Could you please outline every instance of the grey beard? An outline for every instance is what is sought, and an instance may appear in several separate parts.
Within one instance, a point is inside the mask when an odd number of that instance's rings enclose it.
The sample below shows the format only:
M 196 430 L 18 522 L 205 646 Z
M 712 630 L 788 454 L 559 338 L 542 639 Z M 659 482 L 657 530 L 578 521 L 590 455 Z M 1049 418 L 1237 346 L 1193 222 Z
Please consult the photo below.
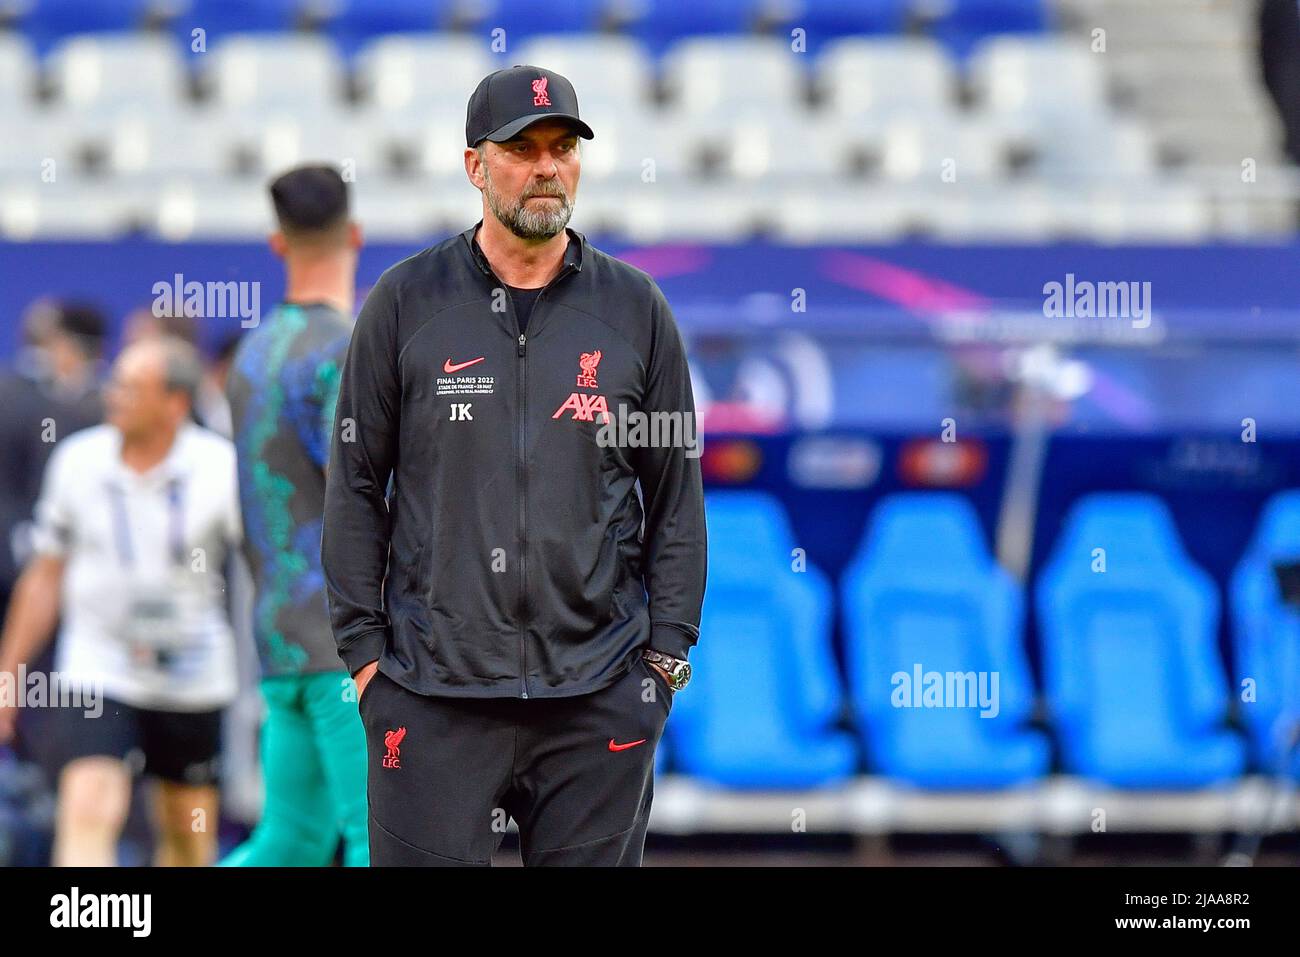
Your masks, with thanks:
M 564 230 L 571 218 L 573 207 L 567 195 L 555 197 L 561 201 L 558 208 L 548 204 L 546 209 L 535 209 L 528 206 L 526 200 L 521 200 L 508 206 L 502 202 L 502 198 L 494 188 L 489 177 L 485 177 L 487 198 L 489 207 L 498 220 L 515 235 L 526 240 L 539 240 L 551 238 Z

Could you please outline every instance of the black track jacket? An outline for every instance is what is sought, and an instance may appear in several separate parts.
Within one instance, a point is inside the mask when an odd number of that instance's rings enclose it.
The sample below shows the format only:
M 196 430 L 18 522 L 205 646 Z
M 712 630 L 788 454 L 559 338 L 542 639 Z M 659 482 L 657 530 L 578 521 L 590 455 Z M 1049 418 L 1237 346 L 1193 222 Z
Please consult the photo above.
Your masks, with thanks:
M 342 375 L 327 480 L 322 557 L 334 637 L 350 673 L 377 659 L 381 672 L 415 693 L 465 697 L 559 698 L 598 690 L 624 674 L 644 646 L 684 659 L 698 638 L 706 574 L 706 536 L 693 397 L 683 343 L 667 301 L 649 275 L 602 252 L 571 228 L 562 269 L 540 294 L 523 337 L 507 289 L 473 241 L 476 225 L 387 269 L 368 296 L 357 321 Z M 640 440 L 611 442 L 621 417 L 633 437 L 636 413 L 648 414 Z

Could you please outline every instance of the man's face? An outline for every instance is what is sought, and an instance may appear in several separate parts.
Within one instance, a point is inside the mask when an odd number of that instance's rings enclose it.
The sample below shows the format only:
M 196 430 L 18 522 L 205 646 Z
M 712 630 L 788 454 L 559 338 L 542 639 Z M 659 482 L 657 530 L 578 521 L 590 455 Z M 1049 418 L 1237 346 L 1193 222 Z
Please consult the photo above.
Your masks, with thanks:
M 580 172 L 578 135 L 567 122 L 546 120 L 532 124 L 511 140 L 500 143 L 486 141 L 483 190 L 492 214 L 515 235 L 527 240 L 545 240 L 562 232 L 571 218 Z
M 177 414 L 178 396 L 165 387 L 165 360 L 160 349 L 150 348 L 150 343 L 142 343 L 127 348 L 114 364 L 105 395 L 107 421 L 129 438 L 141 437 L 163 429 Z

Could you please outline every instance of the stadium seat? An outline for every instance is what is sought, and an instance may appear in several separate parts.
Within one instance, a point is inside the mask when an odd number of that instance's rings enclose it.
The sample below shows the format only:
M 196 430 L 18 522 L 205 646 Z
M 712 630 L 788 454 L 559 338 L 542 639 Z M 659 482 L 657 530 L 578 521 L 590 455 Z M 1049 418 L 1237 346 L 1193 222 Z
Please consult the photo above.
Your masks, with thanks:
M 913 231 L 924 207 L 922 191 L 905 187 L 855 186 L 828 191 L 814 186 L 800 185 L 778 191 L 776 198 L 774 237 L 782 242 L 798 245 L 820 245 L 828 242 L 869 243 L 894 241 Z
M 189 0 L 183 10 L 170 24 L 172 31 L 189 54 L 211 53 L 221 40 L 233 35 L 249 33 L 272 34 L 287 33 L 296 26 L 303 0 Z
M 987 37 L 1018 33 L 1035 34 L 1044 32 L 1049 26 L 1047 0 L 949 0 L 937 7 L 943 11 L 929 26 L 930 34 L 949 49 L 957 59 L 965 59 L 976 46 Z
M 820 178 L 831 181 L 847 178 L 852 170 L 855 151 L 852 139 L 841 135 L 841 126 L 832 119 L 817 114 L 792 116 L 788 121 L 774 122 L 764 110 L 749 108 L 728 119 L 722 130 L 715 130 L 709 140 L 727 175 L 741 182 L 778 182 L 784 179 Z
M 84 239 L 105 241 L 119 238 L 139 221 L 144 209 L 144 197 L 138 192 L 119 189 L 106 196 L 100 184 L 70 175 L 61 175 L 60 179 L 48 184 L 35 178 L 23 181 L 8 178 L 0 188 L 0 235 L 11 241 L 23 241 Z M 149 188 L 156 190 L 156 183 Z
M 1136 242 L 1192 243 L 1205 240 L 1214 229 L 1214 211 L 1203 190 L 1190 184 L 1136 181 L 1129 184 L 1101 185 L 1057 197 L 1056 214 L 1063 222 L 1072 222 L 1078 225 L 1077 234 L 1104 242 Z
M 378 38 L 366 45 L 357 58 L 356 78 L 364 100 L 363 108 L 383 112 L 386 122 L 397 122 L 410 129 L 436 118 L 459 119 L 463 136 L 466 102 L 480 80 L 494 69 L 493 61 L 482 44 L 468 37 L 448 34 L 436 34 L 431 36 L 387 36 Z
M 371 178 L 384 179 L 393 173 L 391 145 L 381 126 L 347 113 L 327 111 L 305 121 L 293 111 L 258 115 L 248 140 L 246 157 L 253 171 L 264 177 L 302 163 L 325 162 L 337 164 L 351 183 Z
M 545 3 L 539 3 L 534 0 L 480 0 L 472 6 L 474 11 L 473 22 L 479 32 L 493 40 L 490 31 L 502 30 L 507 52 L 515 49 L 529 38 L 542 34 L 577 34 L 597 30 L 601 25 L 603 12 L 607 4 L 606 0 L 549 0 Z M 509 62 L 501 65 L 506 66 L 520 61 L 508 52 Z
M 680 241 L 730 243 L 752 239 L 762 227 L 765 215 L 775 221 L 775 211 L 770 204 L 759 205 L 755 201 L 752 187 L 738 183 L 722 182 L 670 184 L 662 181 L 655 183 L 634 183 L 624 193 L 623 219 L 619 233 L 628 240 L 639 243 L 654 243 Z
M 355 187 L 354 215 L 363 225 L 367 237 L 378 241 L 407 242 L 427 244 L 438 236 L 464 228 L 465 223 L 475 221 L 481 214 L 479 194 L 467 187 L 462 171 L 460 177 L 452 179 L 421 178 L 410 180 L 383 180 L 376 178 L 359 178 Z
M 454 0 L 351 0 L 336 0 L 329 9 L 322 28 L 333 39 L 341 54 L 349 59 L 377 37 L 400 34 L 424 34 L 444 28 L 455 5 Z
M 673 702 L 673 716 L 666 729 L 678 771 L 736 789 L 795 789 L 831 785 L 850 776 L 858 759 L 850 735 L 832 727 L 842 708 L 842 694 L 830 646 L 832 595 L 826 579 L 814 566 L 796 572 L 792 566 L 793 535 L 780 503 L 761 492 L 719 492 L 705 496 L 710 538 L 707 594 L 700 631 L 709 637 L 690 653 L 695 672 L 689 690 Z
M 213 85 L 216 103 L 224 110 L 246 112 L 279 108 L 300 113 L 329 109 L 342 103 L 344 78 L 337 54 L 325 38 L 304 36 L 272 37 L 242 35 L 226 38 L 215 49 L 208 81 Z
M 746 33 L 755 26 L 756 3 L 752 0 L 711 0 L 707 3 L 692 3 L 679 0 L 640 0 L 632 6 L 634 17 L 626 26 L 628 32 L 642 42 L 653 56 L 660 56 L 670 46 L 685 37 L 710 36 L 732 36 Z
M 108 132 L 105 151 L 108 170 L 119 178 L 173 176 L 188 174 L 210 177 L 233 173 L 238 159 L 234 143 L 220 124 L 202 113 L 187 112 L 175 114 L 135 109 L 116 114 Z
M 1277 493 L 1264 507 L 1254 536 L 1234 573 L 1230 586 L 1235 676 L 1234 687 L 1240 694 L 1244 680 L 1253 682 L 1253 700 L 1240 702 L 1239 709 L 1247 728 L 1255 762 L 1264 771 L 1276 772 L 1280 765 L 1280 750 L 1290 728 L 1300 717 L 1300 611 L 1284 603 L 1272 566 L 1276 562 L 1300 562 L 1300 489 Z M 1300 778 L 1300 753 L 1290 752 L 1289 772 Z
M 1107 109 L 1105 80 L 1098 57 L 1085 44 L 1065 39 L 1000 37 L 987 41 L 972 55 L 969 67 L 971 82 L 977 101 L 977 114 L 981 121 L 995 121 L 988 114 L 1010 115 L 1032 122 L 1043 116 L 1077 118 L 1084 114 L 1103 112 Z
M 997 131 L 965 119 L 950 120 L 936 115 L 914 119 L 902 119 L 889 123 L 884 130 L 883 152 L 880 162 L 880 174 L 888 180 L 903 182 L 922 180 L 942 186 L 998 178 L 1006 171 L 1005 147 Z
M 789 12 L 777 18 L 778 32 L 787 37 L 796 29 L 803 29 L 807 53 L 817 54 L 826 44 L 843 37 L 880 34 L 903 35 L 907 24 L 909 0 L 857 0 L 853 3 L 846 3 L 842 0 L 801 0 L 785 6 Z
M 1049 190 L 1033 184 L 1008 183 L 1004 184 L 976 183 L 945 192 L 945 185 L 934 185 L 929 191 L 930 198 L 919 215 L 919 228 L 926 235 L 939 240 L 970 243 L 1043 242 L 1053 239 L 1062 229 L 1055 195 Z
M 25 182 L 39 184 L 51 171 L 56 179 L 67 173 L 74 173 L 84 166 L 81 126 L 64 118 L 25 112 L 12 114 L 5 118 L 4 136 L 0 136 L 0 182 Z
M 912 116 L 931 112 L 948 113 L 954 108 L 955 78 L 951 62 L 941 47 L 931 41 L 915 38 L 898 39 L 852 37 L 830 43 L 816 62 L 817 86 L 825 108 L 838 117 L 853 118 L 869 114 L 879 118 L 904 113 Z
M 799 59 L 783 41 L 774 38 L 730 37 L 726 38 L 693 38 L 680 41 L 663 57 L 664 82 L 672 98 L 672 109 L 696 116 L 726 116 L 739 107 L 758 107 L 768 110 L 774 122 L 806 109 L 804 102 L 805 80 Z
M 1098 493 L 1083 498 L 1072 509 L 1036 590 L 1046 687 L 1067 770 L 1121 788 L 1188 789 L 1229 783 L 1244 771 L 1244 743 L 1223 726 L 1228 710 L 1228 689 L 1215 644 L 1220 602 L 1212 580 L 1186 556 L 1167 507 L 1160 499 L 1145 493 Z
M 842 591 L 846 628 L 846 651 L 854 711 L 867 742 L 870 763 L 889 777 L 918 787 L 949 790 L 997 789 L 1040 779 L 1049 770 L 1050 750 L 1046 738 L 1024 725 L 1033 710 L 1034 690 L 1023 646 L 1023 597 L 1017 584 L 991 559 L 975 509 L 962 496 L 946 493 L 906 493 L 889 496 L 878 503 L 862 545 L 843 577 Z M 913 681 L 918 669 L 923 674 L 966 676 L 976 683 L 961 686 L 961 699 L 939 698 L 936 706 L 916 707 L 922 690 L 901 683 Z
M 33 0 L 27 6 L 26 15 L 20 18 L 20 25 L 41 57 L 67 36 L 83 33 L 103 33 L 117 31 L 130 31 L 143 26 L 147 15 L 153 5 L 152 0 Z
M 37 74 L 36 63 L 29 44 L 21 35 L 0 33 L 0 118 L 19 113 L 25 113 L 33 110 Z
M 203 180 L 194 177 L 164 183 L 158 193 L 150 225 L 160 238 L 173 242 L 242 239 L 268 235 L 275 227 L 271 207 L 263 188 L 251 188 L 248 180 L 230 179 Z
M 1033 172 L 1036 177 L 1053 184 L 1076 185 L 1082 181 L 1105 181 L 1109 182 L 1154 179 L 1157 171 L 1155 148 L 1144 126 L 1131 121 L 1114 120 L 1093 115 L 1070 121 L 1044 123 L 1035 134 L 1036 139 Z
M 185 106 L 187 78 L 184 62 L 172 41 L 164 36 L 137 34 L 83 35 L 69 37 L 51 54 L 49 66 L 62 106 L 84 112 L 117 110 L 126 107 L 142 107 L 159 111 L 178 111 Z

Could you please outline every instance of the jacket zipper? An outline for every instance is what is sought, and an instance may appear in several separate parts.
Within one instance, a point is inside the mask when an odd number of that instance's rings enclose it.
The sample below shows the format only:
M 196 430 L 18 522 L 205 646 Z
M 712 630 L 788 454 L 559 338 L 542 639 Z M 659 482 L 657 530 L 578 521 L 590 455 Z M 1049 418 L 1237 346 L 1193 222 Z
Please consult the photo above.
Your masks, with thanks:
M 519 613 L 521 676 L 521 697 L 527 700 L 526 641 L 526 552 L 527 548 L 526 527 L 526 448 L 525 441 L 526 419 L 526 336 L 519 330 L 518 317 L 512 302 L 511 307 L 518 336 L 518 347 L 519 373 L 517 377 L 517 402 L 519 418 L 517 472 L 519 494 L 520 586 L 518 607 Z
M 512 297 L 507 296 L 517 335 L 517 353 L 519 373 L 517 377 L 518 437 L 517 476 L 519 493 L 520 585 L 518 609 L 520 640 L 521 684 L 521 699 L 527 699 L 526 619 L 526 497 L 527 485 L 525 432 L 526 428 L 526 337 L 520 328 Z M 533 307 L 530 319 L 535 328 L 541 302 L 546 292 L 560 279 L 574 268 L 571 264 L 564 267 L 539 294 Z M 505 285 L 492 269 L 480 266 L 486 274 L 492 277 L 503 289 Z

